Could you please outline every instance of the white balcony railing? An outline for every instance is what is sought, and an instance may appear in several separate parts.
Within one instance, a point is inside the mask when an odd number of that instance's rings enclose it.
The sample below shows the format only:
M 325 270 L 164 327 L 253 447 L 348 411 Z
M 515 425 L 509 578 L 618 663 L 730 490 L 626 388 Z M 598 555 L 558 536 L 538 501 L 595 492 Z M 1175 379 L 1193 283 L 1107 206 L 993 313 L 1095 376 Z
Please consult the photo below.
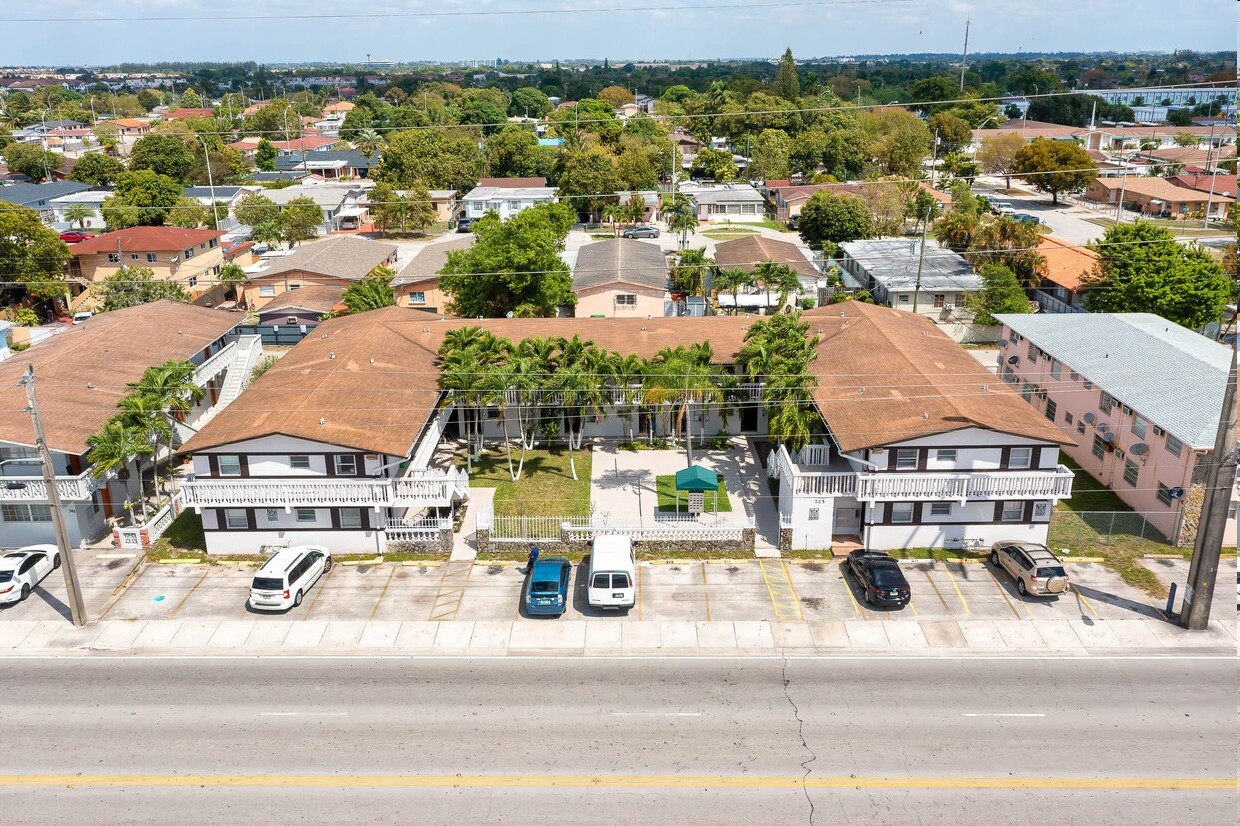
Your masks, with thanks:
M 194 383 L 200 387 L 205 387 L 207 383 L 230 365 L 236 348 L 236 342 L 229 342 L 225 347 L 209 357 L 200 365 L 196 368 L 193 379 Z
M 48 492 L 44 479 L 40 476 L 0 476 L 0 502 L 48 502 Z M 56 489 L 61 500 L 66 502 L 89 501 L 95 491 L 103 487 L 107 479 L 93 479 L 89 470 L 77 476 L 55 476 Z
M 446 472 L 423 471 L 395 479 L 365 479 L 349 480 L 336 478 L 276 479 L 229 479 L 209 478 L 188 480 L 182 487 L 186 505 L 198 508 L 263 507 L 416 507 L 447 506 L 456 499 L 468 497 L 468 476 L 464 471 L 450 469 Z
M 1022 499 L 1062 499 L 1071 496 L 1073 472 L 1060 464 L 1055 470 L 1010 471 L 989 473 L 982 472 L 957 474 L 919 473 L 876 473 L 858 474 L 856 497 L 859 501 L 952 501 Z

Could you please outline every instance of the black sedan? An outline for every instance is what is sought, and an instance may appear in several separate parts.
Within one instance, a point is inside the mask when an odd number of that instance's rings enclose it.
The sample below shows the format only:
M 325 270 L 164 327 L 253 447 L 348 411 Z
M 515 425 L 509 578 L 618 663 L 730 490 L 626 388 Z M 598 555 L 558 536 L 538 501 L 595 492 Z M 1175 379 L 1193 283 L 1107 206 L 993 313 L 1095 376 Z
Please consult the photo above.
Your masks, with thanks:
M 857 580 L 862 590 L 865 603 L 871 606 L 897 607 L 902 609 L 911 599 L 910 587 L 896 560 L 887 553 L 867 550 L 855 550 L 850 553 L 847 559 L 847 566 Z

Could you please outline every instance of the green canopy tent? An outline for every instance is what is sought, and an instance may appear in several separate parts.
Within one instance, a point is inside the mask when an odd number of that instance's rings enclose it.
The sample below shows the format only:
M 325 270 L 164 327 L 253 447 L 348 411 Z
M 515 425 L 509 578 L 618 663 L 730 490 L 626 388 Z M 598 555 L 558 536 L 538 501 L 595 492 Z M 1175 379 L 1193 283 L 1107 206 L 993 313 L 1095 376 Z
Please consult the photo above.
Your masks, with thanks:
M 675 475 L 676 506 L 679 513 L 680 492 L 714 492 L 714 511 L 718 513 L 718 477 L 715 472 L 699 465 L 695 464 L 679 471 Z

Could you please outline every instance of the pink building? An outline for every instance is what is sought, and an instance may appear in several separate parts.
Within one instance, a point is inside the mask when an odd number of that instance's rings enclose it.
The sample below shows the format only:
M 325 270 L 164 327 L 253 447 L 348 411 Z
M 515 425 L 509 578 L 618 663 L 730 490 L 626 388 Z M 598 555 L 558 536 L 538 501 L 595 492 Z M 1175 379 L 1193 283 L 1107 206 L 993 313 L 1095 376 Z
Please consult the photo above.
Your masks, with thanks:
M 1195 540 L 1207 466 L 1212 453 L 1233 350 L 1153 314 L 1064 313 L 997 316 L 1004 326 L 999 363 L 1000 376 L 1019 391 L 1026 401 L 1077 441 L 1063 448 L 1089 474 L 1112 490 L 1130 507 L 1146 516 L 1150 524 L 1177 544 L 1190 546 Z M 1235 546 L 1237 497 L 1233 489 L 1225 545 Z

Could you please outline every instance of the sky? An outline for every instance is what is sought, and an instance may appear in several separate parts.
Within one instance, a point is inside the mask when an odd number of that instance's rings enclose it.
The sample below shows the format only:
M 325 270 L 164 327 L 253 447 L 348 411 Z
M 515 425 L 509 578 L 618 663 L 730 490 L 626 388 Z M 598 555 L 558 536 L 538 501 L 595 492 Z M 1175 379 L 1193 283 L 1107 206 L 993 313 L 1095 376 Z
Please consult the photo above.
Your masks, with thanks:
M 364 60 L 367 55 L 400 61 L 539 60 L 606 57 L 613 61 L 778 56 L 788 46 L 799 57 L 876 53 L 957 52 L 962 48 L 966 18 L 971 20 L 969 52 L 1236 50 L 1236 4 L 1212 0 L 860 0 L 626 0 L 502 0 L 118 0 L 41 0 L 37 3 L 0 1 L 0 62 L 9 65 L 100 65 L 133 61 L 186 60 L 279 62 Z

